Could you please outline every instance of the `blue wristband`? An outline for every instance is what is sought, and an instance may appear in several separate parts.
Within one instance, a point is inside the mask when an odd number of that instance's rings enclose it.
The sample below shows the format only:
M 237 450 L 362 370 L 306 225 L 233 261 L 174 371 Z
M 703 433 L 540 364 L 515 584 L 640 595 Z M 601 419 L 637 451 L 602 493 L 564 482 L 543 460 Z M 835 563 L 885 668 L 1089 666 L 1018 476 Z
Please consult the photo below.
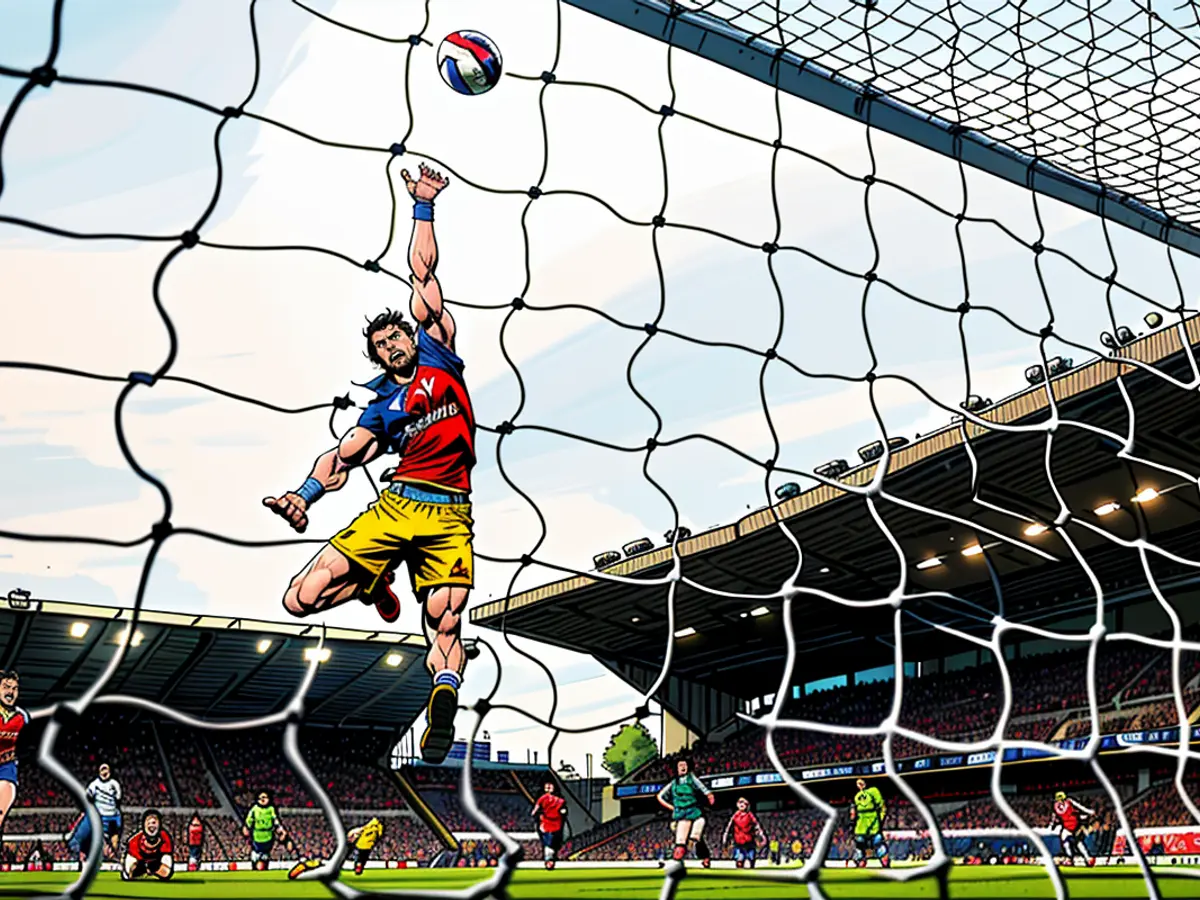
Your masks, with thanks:
M 417 201 L 414 203 L 413 216 L 413 220 L 426 221 L 433 221 L 433 205 L 432 201 Z
M 304 500 L 309 506 L 322 496 L 325 491 L 324 485 L 319 481 L 313 477 L 309 477 L 300 488 L 294 492 Z

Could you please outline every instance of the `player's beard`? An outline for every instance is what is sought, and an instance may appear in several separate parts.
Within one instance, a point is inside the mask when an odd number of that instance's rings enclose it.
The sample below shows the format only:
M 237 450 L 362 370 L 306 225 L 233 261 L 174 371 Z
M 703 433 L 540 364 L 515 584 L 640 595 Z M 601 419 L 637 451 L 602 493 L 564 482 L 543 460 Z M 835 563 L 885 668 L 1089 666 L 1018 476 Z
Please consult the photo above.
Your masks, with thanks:
M 415 353 L 400 365 L 394 365 L 390 363 L 386 366 L 386 371 L 389 377 L 394 380 L 402 383 L 411 381 L 415 375 L 417 364 L 416 354 Z

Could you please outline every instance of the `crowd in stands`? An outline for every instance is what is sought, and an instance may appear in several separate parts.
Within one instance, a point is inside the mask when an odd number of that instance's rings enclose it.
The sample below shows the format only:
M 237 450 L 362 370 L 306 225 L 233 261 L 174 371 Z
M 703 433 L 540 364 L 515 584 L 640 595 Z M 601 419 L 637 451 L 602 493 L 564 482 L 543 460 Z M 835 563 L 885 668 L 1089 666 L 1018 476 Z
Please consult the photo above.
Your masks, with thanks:
M 207 775 L 208 767 L 204 761 L 197 737 L 187 728 L 159 725 L 158 732 L 171 765 L 171 772 L 179 797 L 179 806 L 198 808 L 213 808 L 220 805 Z
M 364 809 L 387 810 L 402 809 L 406 806 L 394 774 L 385 768 L 381 760 L 387 759 L 388 739 L 361 733 L 333 732 L 327 735 L 314 731 L 306 734 L 299 746 L 314 775 L 337 806 L 343 809 Z
M 532 805 L 526 797 L 518 792 L 510 779 L 507 793 L 473 786 L 474 799 L 480 809 L 498 826 L 508 831 L 526 831 L 533 830 L 535 823 L 531 815 Z M 461 802 L 461 792 L 436 789 L 426 789 L 421 792 L 422 798 L 446 825 L 451 831 L 480 831 L 484 827 L 469 815 Z
M 278 808 L 316 808 L 316 802 L 303 787 L 296 773 L 283 755 L 283 732 L 280 727 L 247 731 L 223 732 L 205 737 L 219 766 L 218 773 L 237 806 L 244 810 L 254 803 L 258 792 L 266 788 L 270 789 L 274 805 Z
M 832 730 L 776 728 L 773 743 L 784 766 L 792 768 L 882 757 L 882 735 L 848 735 L 837 726 L 878 727 L 891 711 L 896 685 L 890 680 L 821 690 L 784 704 L 784 719 L 829 725 Z M 1005 739 L 1035 742 L 1088 735 L 1091 723 L 1085 711 L 1089 702 L 1086 646 L 1005 661 L 1012 687 L 1012 702 L 1004 732 Z M 992 739 L 1003 711 L 1004 686 L 995 662 L 947 673 L 905 678 L 899 723 L 905 729 L 939 739 L 968 744 Z M 1166 650 L 1134 641 L 1107 641 L 1097 650 L 1096 681 L 1103 733 L 1160 728 L 1177 724 L 1178 714 L 1172 699 L 1150 699 L 1170 689 L 1170 656 Z M 772 768 L 762 729 L 752 728 L 718 746 L 700 743 L 690 750 L 698 770 L 708 774 Z M 935 753 L 929 744 L 896 734 L 891 748 L 896 759 Z M 676 755 L 649 764 L 629 780 L 636 782 L 658 782 L 672 773 Z M 1200 673 L 1200 654 L 1184 653 L 1184 686 Z M 1200 701 L 1200 690 L 1187 690 L 1184 703 L 1190 712 Z

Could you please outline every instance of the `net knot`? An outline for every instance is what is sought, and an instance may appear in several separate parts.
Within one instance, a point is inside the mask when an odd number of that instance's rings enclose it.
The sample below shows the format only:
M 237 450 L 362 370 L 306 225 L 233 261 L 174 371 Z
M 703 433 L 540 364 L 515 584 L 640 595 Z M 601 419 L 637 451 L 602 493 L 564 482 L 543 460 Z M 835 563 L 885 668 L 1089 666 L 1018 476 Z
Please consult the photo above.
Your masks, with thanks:
M 654 451 L 658 446 L 657 440 L 653 437 L 649 437 L 646 442 L 645 449 L 650 452 Z
M 497 433 L 501 435 L 511 435 L 515 429 L 513 423 L 510 421 L 505 421 L 496 426 Z
M 422 39 L 420 34 L 411 34 L 407 39 L 408 43 L 412 46 L 416 46 L 419 45 Z
M 391 145 L 389 149 L 393 156 L 401 156 L 406 152 L 406 148 L 404 142 L 396 142 Z
M 199 242 L 199 236 L 197 232 L 193 230 L 187 230 L 180 236 L 180 240 L 183 246 L 188 249 L 194 248 Z
M 30 79 L 35 83 L 43 87 L 50 87 L 57 78 L 57 72 L 52 66 L 44 65 L 33 69 L 30 73 Z
M 645 331 L 648 335 L 653 336 L 657 333 L 658 327 L 653 323 L 647 323 L 643 326 Z
M 782 149 L 784 145 L 781 139 L 777 138 L 772 141 L 772 147 L 775 149 Z
M 481 717 L 486 715 L 491 710 L 491 702 L 486 698 L 479 698 L 474 705 L 475 712 Z
M 661 116 L 667 117 L 671 116 L 675 114 L 675 110 L 669 105 L 664 104 L 660 108 L 659 112 Z
M 651 715 L 648 703 L 644 703 L 635 709 L 635 716 L 638 721 L 651 717 L 649 716 Z
M 655 227 L 663 227 L 666 223 L 665 218 L 661 215 L 656 215 L 652 220 L 652 225 Z
M 864 184 L 868 186 L 873 185 L 876 181 L 876 177 L 872 174 L 867 174 L 862 179 Z
M 1045 338 L 1049 337 L 1053 335 L 1053 324 L 1048 324 L 1040 329 L 1039 334 L 1041 337 Z
M 776 462 L 774 458 L 769 458 L 763 461 L 762 465 L 765 470 L 769 472 L 775 468 Z
M 227 106 L 222 111 L 222 115 L 227 119 L 240 118 L 244 112 L 239 108 L 231 106 Z
M 773 242 L 764 242 L 761 246 L 762 251 L 770 255 L 778 251 L 779 248 L 777 244 Z
M 527 192 L 529 197 L 532 199 L 538 199 L 542 194 L 542 190 L 536 185 L 529 188 Z
M 1039 241 L 1034 243 L 1031 247 L 1032 252 L 1036 254 L 1040 254 L 1044 252 L 1045 248 L 1043 244 Z
M 511 307 L 515 310 L 521 310 L 525 308 L 526 304 L 524 300 L 520 297 L 515 297 L 511 302 Z
M 380 271 L 380 266 L 378 262 L 369 258 L 363 264 L 363 268 L 370 272 L 377 273 Z
M 333 398 L 332 404 L 336 410 L 344 410 L 352 407 L 353 403 L 348 393 L 345 395 Z
M 873 271 L 868 271 L 870 272 L 865 273 L 864 277 L 867 282 L 873 282 L 878 279 L 878 275 Z
M 968 300 L 963 300 L 958 306 L 956 311 L 960 314 L 965 314 L 969 312 L 971 308 L 970 304 Z
M 1116 273 L 1112 272 L 1105 276 L 1103 280 L 1108 284 L 1111 285 L 1115 284 L 1116 278 Z
M 147 386 L 154 386 L 156 379 L 154 375 L 146 372 L 134 371 L 129 374 L 128 379 L 132 384 L 141 384 Z
M 772 348 L 768 348 L 764 351 L 764 355 L 767 359 L 772 360 L 777 358 L 778 354 L 775 348 L 771 347 Z
M 155 523 L 151 528 L 151 537 L 156 542 L 161 542 L 167 539 L 172 533 L 174 529 L 172 524 L 167 518 Z
M 527 567 L 533 565 L 533 559 L 531 555 L 527 553 L 523 553 L 520 558 L 520 562 L 523 567 Z
M 864 375 L 865 381 L 869 384 L 873 384 L 877 379 L 877 374 L 873 371 L 869 371 Z
M 542 81 L 546 84 L 550 84 L 556 82 L 556 76 L 553 72 L 547 71 L 543 71 L 540 77 Z

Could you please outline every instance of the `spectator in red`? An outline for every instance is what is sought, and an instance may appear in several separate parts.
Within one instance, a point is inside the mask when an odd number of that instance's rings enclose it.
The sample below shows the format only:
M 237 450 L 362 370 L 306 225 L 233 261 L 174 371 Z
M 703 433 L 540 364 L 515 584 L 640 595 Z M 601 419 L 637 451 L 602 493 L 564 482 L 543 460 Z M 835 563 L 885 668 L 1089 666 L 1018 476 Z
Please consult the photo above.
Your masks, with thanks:
M 187 833 L 189 852 L 188 872 L 198 871 L 202 855 L 202 849 L 204 838 L 204 825 L 197 813 L 195 811 L 188 825 Z

